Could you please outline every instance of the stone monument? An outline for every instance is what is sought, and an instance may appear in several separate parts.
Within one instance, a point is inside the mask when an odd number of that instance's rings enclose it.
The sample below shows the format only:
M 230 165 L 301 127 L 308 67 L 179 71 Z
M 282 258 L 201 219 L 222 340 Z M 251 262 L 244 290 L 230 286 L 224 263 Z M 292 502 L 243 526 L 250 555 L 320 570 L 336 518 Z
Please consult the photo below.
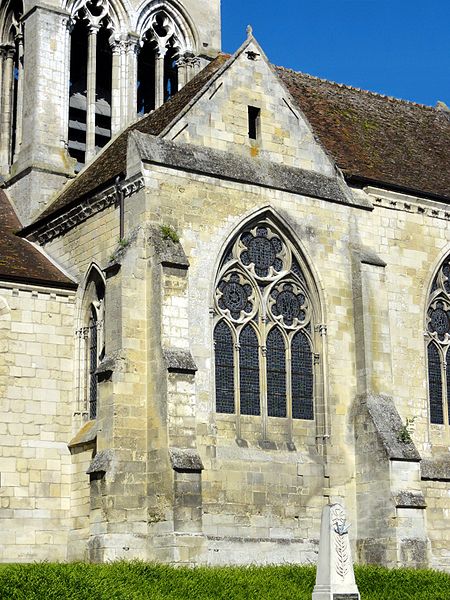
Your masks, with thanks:
M 342 505 L 338 504 L 324 506 L 322 514 L 321 532 L 317 570 L 316 583 L 312 596 L 312 600 L 360 600 L 360 595 L 355 581 L 349 536 L 349 525 L 346 520 L 346 514 Z

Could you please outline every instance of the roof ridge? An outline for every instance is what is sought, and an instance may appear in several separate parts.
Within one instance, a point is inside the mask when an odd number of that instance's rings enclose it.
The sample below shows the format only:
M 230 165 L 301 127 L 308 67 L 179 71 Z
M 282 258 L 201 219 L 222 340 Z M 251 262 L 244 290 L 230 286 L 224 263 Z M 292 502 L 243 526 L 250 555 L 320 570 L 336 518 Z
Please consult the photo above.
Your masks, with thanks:
M 287 71 L 295 74 L 304 76 L 304 77 L 333 85 L 342 88 L 363 93 L 372 96 L 388 100 L 429 110 L 436 112 L 438 108 L 428 105 L 405 99 L 399 98 L 378 92 L 368 90 L 347 84 L 336 82 L 328 79 L 315 76 L 283 66 L 274 65 L 276 69 Z

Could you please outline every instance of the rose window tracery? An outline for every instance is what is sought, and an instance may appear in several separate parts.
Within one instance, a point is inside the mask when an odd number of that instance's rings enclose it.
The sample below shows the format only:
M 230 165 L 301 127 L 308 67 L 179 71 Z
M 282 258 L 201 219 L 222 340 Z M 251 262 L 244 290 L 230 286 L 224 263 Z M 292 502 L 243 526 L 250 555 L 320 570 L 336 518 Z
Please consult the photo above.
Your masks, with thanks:
M 228 311 L 232 319 L 238 320 L 243 312 L 247 315 L 252 312 L 253 306 L 251 301 L 252 291 L 252 287 L 250 284 L 241 282 L 241 276 L 236 272 L 232 272 L 229 276 L 221 280 L 218 286 L 219 297 L 218 302 L 219 308 L 224 311 Z

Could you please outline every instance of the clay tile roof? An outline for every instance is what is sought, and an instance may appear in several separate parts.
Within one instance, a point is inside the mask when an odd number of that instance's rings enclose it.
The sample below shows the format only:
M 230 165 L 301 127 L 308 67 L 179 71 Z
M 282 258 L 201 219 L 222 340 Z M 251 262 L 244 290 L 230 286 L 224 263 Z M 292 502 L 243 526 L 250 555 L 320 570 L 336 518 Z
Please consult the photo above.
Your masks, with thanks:
M 209 64 L 165 104 L 156 110 L 148 114 L 130 126 L 125 130 L 102 151 L 94 161 L 71 182 L 66 186 L 51 205 L 41 213 L 38 219 L 40 221 L 52 214 L 68 206 L 89 192 L 93 193 L 109 182 L 113 183 L 116 177 L 126 171 L 126 162 L 128 135 L 133 130 L 158 136 L 188 104 L 228 59 L 229 55 L 221 54 Z
M 277 66 L 276 71 L 298 105 L 309 121 L 317 137 L 350 181 L 372 182 L 414 193 L 450 200 L 450 115 L 447 111 L 392 98 L 327 81 Z
M 21 228 L 21 224 L 14 211 L 4 191 L 0 189 L 0 280 L 18 282 L 35 283 L 52 287 L 59 287 L 75 289 L 77 285 L 67 277 L 36 248 L 27 241 L 18 237 L 15 233 Z

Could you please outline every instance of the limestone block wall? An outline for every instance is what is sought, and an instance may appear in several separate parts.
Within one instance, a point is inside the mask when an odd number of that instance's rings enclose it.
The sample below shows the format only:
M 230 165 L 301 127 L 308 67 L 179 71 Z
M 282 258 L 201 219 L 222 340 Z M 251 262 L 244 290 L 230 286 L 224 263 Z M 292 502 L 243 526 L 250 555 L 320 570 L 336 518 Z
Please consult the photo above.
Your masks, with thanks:
M 446 481 L 423 481 L 426 502 L 427 506 L 426 513 L 428 535 L 430 540 L 432 552 L 431 565 L 434 568 L 450 571 L 450 536 L 448 526 L 448 516 L 450 508 L 450 483 L 447 479 Z
M 1 437 L 0 458 L 0 493 L 1 497 L 0 528 L 2 541 L 0 556 L 2 562 L 30 562 L 36 560 L 65 560 L 67 556 L 68 531 L 70 527 L 71 493 L 71 462 L 67 444 L 71 434 L 73 404 L 73 335 L 74 301 L 73 292 L 2 283 L 0 289 L 0 304 L 2 308 L 0 318 L 0 426 Z

